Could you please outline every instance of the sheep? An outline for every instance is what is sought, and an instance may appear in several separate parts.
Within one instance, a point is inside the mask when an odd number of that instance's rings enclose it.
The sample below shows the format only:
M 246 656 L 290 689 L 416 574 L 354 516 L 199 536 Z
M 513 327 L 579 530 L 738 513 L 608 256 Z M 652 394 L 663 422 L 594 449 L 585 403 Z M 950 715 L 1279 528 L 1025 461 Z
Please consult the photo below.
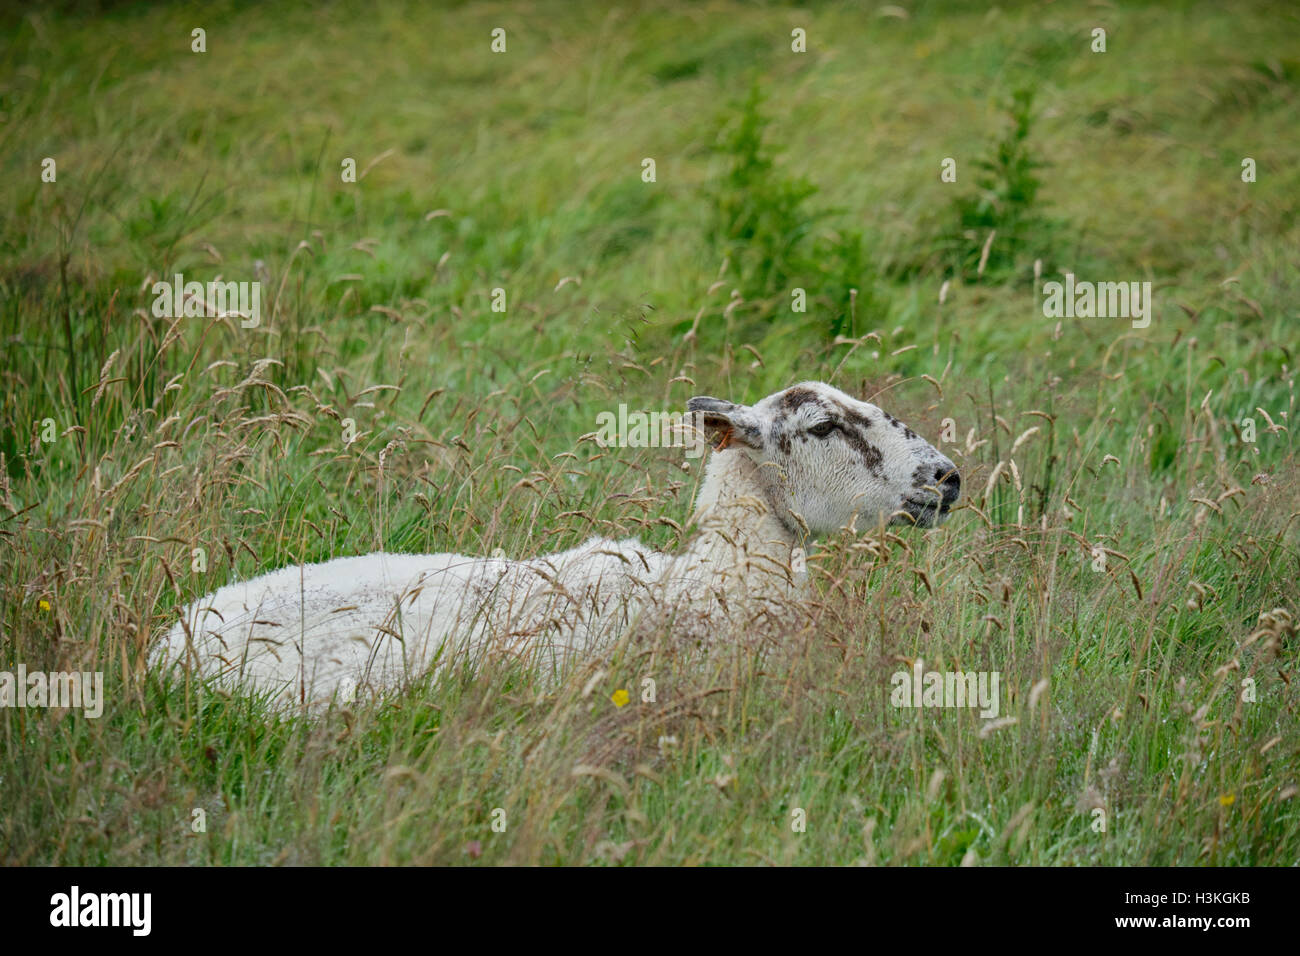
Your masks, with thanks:
M 380 694 L 405 679 L 462 659 L 473 665 L 491 653 L 523 654 L 533 665 L 558 671 L 569 661 L 605 647 L 650 608 L 704 640 L 797 601 L 805 586 L 798 556 L 816 538 L 860 521 L 934 527 L 945 520 L 960 491 L 960 475 L 952 462 L 894 417 L 823 382 L 802 382 L 748 406 L 708 397 L 690 398 L 687 408 L 712 447 L 692 519 L 693 535 L 679 554 L 662 554 L 633 539 L 594 538 L 566 552 L 523 560 L 463 556 L 375 553 L 286 568 L 220 589 L 188 606 L 155 651 L 154 663 L 191 665 L 198 674 L 303 705 L 346 699 L 365 691 Z

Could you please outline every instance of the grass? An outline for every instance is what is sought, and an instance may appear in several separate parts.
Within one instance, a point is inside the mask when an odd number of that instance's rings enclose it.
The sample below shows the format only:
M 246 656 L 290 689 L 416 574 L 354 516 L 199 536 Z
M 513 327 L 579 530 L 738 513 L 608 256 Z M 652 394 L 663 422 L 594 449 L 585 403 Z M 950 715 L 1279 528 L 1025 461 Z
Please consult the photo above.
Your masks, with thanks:
M 339 3 L 317 11 L 181 4 L 25 14 L 2 33 L 0 308 L 4 379 L 0 409 L 0 668 L 104 670 L 109 702 L 99 720 L 60 710 L 0 709 L 0 862 L 27 864 L 633 863 L 1294 865 L 1300 856 L 1295 599 L 1300 484 L 1294 443 L 1299 171 L 1294 10 L 1193 3 L 1080 10 L 1036 2 L 989 11 L 917 2 L 903 19 L 842 4 L 748 6 L 719 0 L 702 6 Z M 394 697 L 309 720 L 148 672 L 144 653 L 179 605 L 234 579 L 296 562 L 376 550 L 542 554 L 602 533 L 676 544 L 703 466 L 666 450 L 601 449 L 581 439 L 608 408 L 680 409 L 693 393 L 752 400 L 806 377 L 876 397 L 962 467 L 966 506 L 938 531 L 834 537 L 810 557 L 813 625 L 757 657 L 719 651 L 702 667 L 626 649 L 559 682 L 503 664 L 416 681 Z M 999 671 L 1008 723 L 990 732 L 972 711 L 893 709 L 889 676 L 920 656 L 928 668 Z M 1157 310 L 1147 330 L 1113 319 L 1045 320 L 1029 249 L 1046 276 L 1153 281 Z M 263 321 L 154 318 L 148 280 L 174 275 L 263 281 Z M 718 207 L 776 226 L 743 260 L 719 236 Z M 953 210 L 1030 230 L 975 269 L 988 236 Z M 1039 218 L 996 206 L 1031 168 Z M 1005 110 L 1020 89 L 1035 91 L 1023 137 Z M 1003 174 L 977 166 L 1012 143 Z M 808 312 L 790 311 L 793 282 L 808 289 Z M 789 52 L 793 27 L 808 29 L 808 54 Z M 1089 52 L 1096 25 L 1108 29 L 1108 53 Z M 507 29 L 508 53 L 488 52 L 496 26 Z M 194 27 L 207 30 L 207 54 L 189 52 Z M 957 159 L 957 183 L 939 180 L 944 157 Z M 42 158 L 57 160 L 57 182 L 40 182 Z M 1242 158 L 1258 161 L 1257 182 L 1241 182 Z

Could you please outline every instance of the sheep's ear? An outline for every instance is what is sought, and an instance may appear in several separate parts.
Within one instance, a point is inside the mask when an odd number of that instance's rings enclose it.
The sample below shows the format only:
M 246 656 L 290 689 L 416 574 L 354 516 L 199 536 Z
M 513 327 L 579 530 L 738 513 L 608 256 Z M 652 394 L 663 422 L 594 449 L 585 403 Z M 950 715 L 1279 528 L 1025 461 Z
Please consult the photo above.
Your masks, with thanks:
M 687 408 L 703 431 L 714 448 L 719 451 L 734 445 L 742 445 L 754 450 L 761 450 L 763 445 L 761 428 L 756 417 L 748 407 L 708 396 L 696 396 L 688 401 Z

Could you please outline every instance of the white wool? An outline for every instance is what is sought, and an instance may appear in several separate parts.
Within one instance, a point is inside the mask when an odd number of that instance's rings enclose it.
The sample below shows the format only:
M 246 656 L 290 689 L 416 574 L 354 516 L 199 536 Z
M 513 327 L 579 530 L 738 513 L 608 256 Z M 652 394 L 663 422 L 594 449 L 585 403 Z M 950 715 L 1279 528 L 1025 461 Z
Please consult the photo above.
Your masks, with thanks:
M 247 690 L 270 692 L 283 703 L 347 699 L 363 689 L 380 692 L 460 658 L 476 664 L 489 655 L 518 654 L 532 665 L 559 670 L 568 660 L 605 649 L 647 612 L 700 640 L 715 638 L 789 605 L 804 584 L 793 557 L 807 535 L 806 523 L 788 502 L 804 500 L 788 485 L 788 474 L 832 473 L 834 481 L 817 489 L 815 508 L 846 524 L 861 510 L 856 503 L 894 483 L 910 501 L 920 466 L 955 469 L 926 443 L 887 426 L 877 437 L 886 466 L 849 467 L 838 443 L 823 439 L 781 440 L 817 410 L 830 415 L 874 408 L 817 382 L 779 392 L 751 408 L 701 398 L 706 430 L 736 442 L 710 456 L 692 520 L 694 534 L 683 552 L 668 556 L 633 540 L 594 538 L 569 551 L 526 560 L 472 557 L 456 554 L 372 554 L 286 568 L 224 587 L 188 607 L 155 650 L 156 663 L 187 661 L 198 673 Z M 779 400 L 798 389 L 816 390 L 817 400 L 804 399 L 792 409 Z M 872 430 L 845 436 L 847 446 L 860 449 Z

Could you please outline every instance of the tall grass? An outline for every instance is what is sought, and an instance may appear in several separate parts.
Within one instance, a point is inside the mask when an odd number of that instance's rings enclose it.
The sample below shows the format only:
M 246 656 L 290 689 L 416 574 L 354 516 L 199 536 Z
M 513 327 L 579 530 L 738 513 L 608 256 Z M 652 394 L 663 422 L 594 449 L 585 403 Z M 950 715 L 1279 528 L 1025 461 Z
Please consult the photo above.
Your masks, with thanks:
M 782 863 L 1295 864 L 1300 843 L 1295 667 L 1298 488 L 1294 440 L 1298 159 L 1290 132 L 1297 69 L 1274 10 L 1107 10 L 1111 36 L 1166 36 L 1159 51 L 1088 54 L 1086 25 L 1051 7 L 978 14 L 926 5 L 863 30 L 856 7 L 631 9 L 384 4 L 305 14 L 227 6 L 206 13 L 210 54 L 189 54 L 189 9 L 124 10 L 93 19 L 35 12 L 7 30 L 0 325 L 4 382 L 0 421 L 0 668 L 105 670 L 106 714 L 0 708 L 0 860 L 10 863 Z M 552 680 L 504 660 L 450 672 L 312 720 L 147 670 L 146 648 L 180 605 L 231 580 L 292 563 L 374 550 L 541 554 L 605 533 L 675 548 L 703 467 L 667 450 L 602 449 L 582 438 L 609 407 L 681 408 L 692 393 L 753 400 L 803 377 L 827 380 L 877 402 L 941 447 L 963 471 L 964 505 L 941 530 L 835 535 L 810 556 L 810 624 L 757 652 L 719 649 L 702 664 L 675 652 L 670 631 Z M 952 268 L 941 249 L 967 181 L 939 182 L 942 157 L 979 157 L 1007 131 L 1001 107 L 1030 74 L 1039 86 L 1031 143 L 1048 158 L 1038 195 L 1070 229 L 1031 232 L 1055 266 L 1094 279 L 1155 279 L 1154 323 L 1043 319 L 1031 259 L 1017 254 L 974 276 Z M 710 189 L 732 204 L 755 198 L 746 183 L 729 193 L 717 104 L 741 96 L 761 77 L 775 179 L 814 183 L 825 215 L 806 238 L 860 253 L 759 281 L 711 235 Z M 991 729 L 973 711 L 892 708 L 889 677 L 921 658 L 926 668 L 1000 672 L 1005 720 Z M 263 281 L 264 320 L 154 318 L 147 280 L 177 273 Z M 788 53 L 792 16 L 809 27 L 810 53 Z M 790 312 L 789 282 L 809 283 L 810 312 Z M 505 24 L 511 52 L 488 54 L 490 29 Z M 1259 182 L 1240 182 L 1240 157 L 1259 159 Z M 345 185 L 338 164 L 351 155 L 366 175 Z M 58 183 L 38 181 L 45 155 L 58 158 Z M 657 158 L 658 183 L 640 182 L 642 157 Z

